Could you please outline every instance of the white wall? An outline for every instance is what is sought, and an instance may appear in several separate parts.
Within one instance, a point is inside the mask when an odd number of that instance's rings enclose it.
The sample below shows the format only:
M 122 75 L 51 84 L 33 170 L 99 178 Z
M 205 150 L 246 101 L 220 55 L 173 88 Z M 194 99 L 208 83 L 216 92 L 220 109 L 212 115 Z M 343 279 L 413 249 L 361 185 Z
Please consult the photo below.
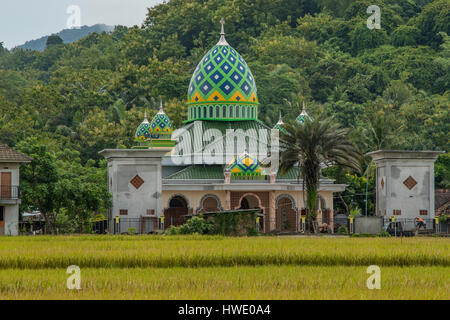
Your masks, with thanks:
M 14 236 L 18 235 L 19 213 L 19 205 L 4 205 L 5 210 L 4 219 L 5 226 L 4 229 L 4 235 L 7 235 Z

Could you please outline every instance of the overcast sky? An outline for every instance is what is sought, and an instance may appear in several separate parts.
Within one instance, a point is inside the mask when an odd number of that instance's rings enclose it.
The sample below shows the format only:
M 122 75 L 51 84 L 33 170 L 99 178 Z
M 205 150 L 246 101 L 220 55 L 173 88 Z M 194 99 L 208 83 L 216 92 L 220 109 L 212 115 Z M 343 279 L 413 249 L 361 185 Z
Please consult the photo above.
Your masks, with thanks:
M 128 26 L 139 25 L 144 21 L 147 12 L 146 8 L 151 7 L 164 1 L 162 0 L 39 0 L 35 1 L 27 0 L 0 0 L 0 40 L 8 49 L 24 43 L 29 40 L 37 39 L 43 36 L 58 32 L 67 27 L 67 22 L 72 15 L 67 13 L 67 9 L 72 5 L 79 6 L 80 10 L 81 25 L 93 25 L 99 23 L 110 25 L 124 25 Z

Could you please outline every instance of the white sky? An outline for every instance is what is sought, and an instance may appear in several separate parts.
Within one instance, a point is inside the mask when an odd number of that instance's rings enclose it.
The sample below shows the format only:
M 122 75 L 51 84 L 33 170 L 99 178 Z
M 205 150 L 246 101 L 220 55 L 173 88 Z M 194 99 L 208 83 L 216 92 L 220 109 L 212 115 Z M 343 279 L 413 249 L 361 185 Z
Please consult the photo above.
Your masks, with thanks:
M 148 8 L 164 1 L 162 0 L 36 0 L 0 0 L 0 40 L 8 49 L 24 43 L 29 40 L 37 39 L 43 36 L 58 32 L 67 28 L 67 22 L 70 16 L 67 12 L 68 7 L 72 5 L 76 5 L 80 7 L 81 13 L 81 25 L 93 25 L 99 23 L 110 25 L 124 25 L 128 26 L 141 25 L 145 18 Z

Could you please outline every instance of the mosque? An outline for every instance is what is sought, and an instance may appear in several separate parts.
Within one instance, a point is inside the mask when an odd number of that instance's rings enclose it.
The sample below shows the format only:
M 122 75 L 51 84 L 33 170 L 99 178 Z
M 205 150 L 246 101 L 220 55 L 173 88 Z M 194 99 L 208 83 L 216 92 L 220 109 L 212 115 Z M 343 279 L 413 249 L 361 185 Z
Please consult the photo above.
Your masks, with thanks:
M 150 122 L 146 117 L 136 130 L 136 147 L 126 150 L 104 150 L 100 152 L 108 161 L 109 187 L 114 199 L 110 214 L 111 228 L 114 223 L 127 224 L 120 228 L 133 227 L 144 232 L 160 227 L 159 221 L 164 217 L 164 227 L 183 224 L 188 217 L 202 213 L 246 209 L 257 209 L 262 217 L 261 232 L 299 231 L 301 218 L 305 211 L 306 196 L 296 168 L 282 175 L 278 168 L 268 169 L 261 165 L 264 159 L 278 154 L 277 144 L 278 130 L 282 130 L 283 122 L 281 118 L 273 128 L 268 126 L 258 119 L 259 103 L 256 82 L 249 67 L 239 53 L 226 42 L 222 20 L 222 30 L 219 42 L 201 59 L 193 74 L 187 92 L 187 118 L 182 128 L 175 130 L 161 103 L 160 110 Z M 318 219 L 333 228 L 333 193 L 343 191 L 346 185 L 334 184 L 331 179 L 321 178 L 318 201 Z M 310 119 L 304 108 L 296 120 L 299 126 Z

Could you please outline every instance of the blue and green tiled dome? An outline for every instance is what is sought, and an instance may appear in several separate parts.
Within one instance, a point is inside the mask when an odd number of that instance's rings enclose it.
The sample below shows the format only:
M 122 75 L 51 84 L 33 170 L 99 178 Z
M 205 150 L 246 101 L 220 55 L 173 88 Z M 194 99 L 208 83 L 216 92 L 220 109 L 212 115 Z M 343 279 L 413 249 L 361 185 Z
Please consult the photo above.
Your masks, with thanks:
M 172 147 L 175 145 L 175 141 L 171 140 L 173 130 L 171 121 L 170 120 L 163 110 L 162 101 L 160 110 L 154 117 L 151 122 L 148 121 L 146 111 L 144 120 L 139 126 L 136 131 L 135 138 L 137 145 L 133 148 L 142 149 L 164 147 Z
M 231 171 L 232 176 L 258 176 L 262 175 L 260 163 L 256 157 L 249 155 L 246 151 L 242 155 L 235 157 L 228 165 L 228 169 L 230 173 Z
M 188 121 L 199 120 L 211 120 L 228 121 L 251 120 L 257 119 L 259 102 L 258 101 L 256 84 L 253 76 L 248 66 L 242 57 L 226 42 L 222 25 L 221 39 L 202 59 L 195 70 L 189 86 L 187 102 L 188 108 Z
M 306 120 L 310 121 L 313 119 L 307 114 L 306 109 L 305 103 L 303 103 L 303 109 L 301 113 L 296 119 L 297 122 L 301 124 L 304 124 Z
M 154 139 L 165 138 L 170 138 L 171 135 L 173 130 L 171 121 L 165 112 L 163 111 L 162 102 L 161 103 L 160 110 L 151 121 L 150 126 L 151 137 Z
M 146 141 L 146 140 L 151 138 L 151 127 L 146 114 L 144 120 L 138 127 L 135 134 L 135 139 L 138 141 Z
M 273 129 L 278 130 L 283 130 L 283 127 L 284 123 L 282 119 L 281 112 L 280 113 L 279 121 L 276 124 Z

